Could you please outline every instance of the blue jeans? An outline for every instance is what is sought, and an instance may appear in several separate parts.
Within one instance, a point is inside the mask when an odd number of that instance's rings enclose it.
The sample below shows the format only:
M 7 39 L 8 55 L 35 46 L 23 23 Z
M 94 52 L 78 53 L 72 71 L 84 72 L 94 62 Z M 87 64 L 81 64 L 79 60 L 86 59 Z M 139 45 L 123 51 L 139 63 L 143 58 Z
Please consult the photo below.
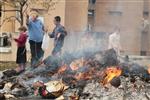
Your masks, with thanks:
M 61 49 L 63 45 L 61 44 L 56 44 L 53 49 L 52 51 L 52 55 L 56 55 L 57 53 L 61 53 Z

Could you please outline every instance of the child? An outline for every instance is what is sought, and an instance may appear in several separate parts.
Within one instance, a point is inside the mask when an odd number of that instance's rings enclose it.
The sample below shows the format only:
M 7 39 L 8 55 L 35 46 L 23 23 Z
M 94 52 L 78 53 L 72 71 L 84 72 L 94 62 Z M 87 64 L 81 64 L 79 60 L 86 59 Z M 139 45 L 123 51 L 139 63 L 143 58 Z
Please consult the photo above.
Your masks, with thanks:
M 18 74 L 19 74 L 24 71 L 25 71 L 25 66 L 27 57 L 26 59 L 26 49 L 25 45 L 27 40 L 27 36 L 26 31 L 27 31 L 26 27 L 22 26 L 18 29 L 20 32 L 20 33 L 19 37 L 14 39 L 17 44 L 18 47 L 17 52 L 16 62 L 18 65 L 19 66 L 15 69 Z

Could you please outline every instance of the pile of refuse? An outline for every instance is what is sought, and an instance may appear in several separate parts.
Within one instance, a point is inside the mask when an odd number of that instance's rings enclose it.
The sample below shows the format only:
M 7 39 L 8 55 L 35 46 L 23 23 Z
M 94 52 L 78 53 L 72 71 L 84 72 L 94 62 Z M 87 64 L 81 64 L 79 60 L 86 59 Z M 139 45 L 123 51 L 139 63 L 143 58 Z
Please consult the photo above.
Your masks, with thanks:
M 50 56 L 44 60 L 42 65 L 34 69 L 29 68 L 23 73 L 19 75 L 15 75 L 13 69 L 8 69 L 0 72 L 0 100 L 11 99 L 9 98 L 18 99 L 22 99 L 22 100 L 26 99 L 30 100 L 34 99 L 38 100 L 38 99 L 69 100 L 104 100 L 102 99 L 109 100 L 149 100 L 146 98 L 150 98 L 150 84 L 149 86 L 150 79 L 150 75 L 149 70 L 145 67 L 129 61 L 131 59 L 127 57 L 121 60 L 118 60 L 119 57 L 117 56 L 115 51 L 112 49 L 108 50 L 99 52 L 85 52 L 79 55 L 67 53 L 60 57 L 56 57 Z M 139 99 L 144 98 L 146 99 Z

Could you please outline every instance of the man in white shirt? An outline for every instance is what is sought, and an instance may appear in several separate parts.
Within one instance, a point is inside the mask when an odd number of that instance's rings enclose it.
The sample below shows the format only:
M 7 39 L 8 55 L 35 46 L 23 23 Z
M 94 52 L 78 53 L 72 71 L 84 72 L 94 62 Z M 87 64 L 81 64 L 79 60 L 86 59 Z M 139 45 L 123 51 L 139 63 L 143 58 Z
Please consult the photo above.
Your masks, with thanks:
M 149 26 L 150 24 L 147 18 L 143 18 L 142 21 L 142 33 L 147 33 L 149 30 Z
M 146 56 L 149 49 L 149 45 L 148 47 L 149 43 L 148 45 L 149 41 L 149 30 L 150 24 L 147 17 L 144 17 L 142 20 L 142 24 L 141 37 L 141 54 L 142 56 Z
M 108 49 L 114 49 L 116 51 L 117 55 L 120 55 L 121 44 L 120 43 L 120 32 L 119 34 L 120 30 L 119 29 L 115 29 L 117 30 L 110 35 L 109 36 L 109 44 Z

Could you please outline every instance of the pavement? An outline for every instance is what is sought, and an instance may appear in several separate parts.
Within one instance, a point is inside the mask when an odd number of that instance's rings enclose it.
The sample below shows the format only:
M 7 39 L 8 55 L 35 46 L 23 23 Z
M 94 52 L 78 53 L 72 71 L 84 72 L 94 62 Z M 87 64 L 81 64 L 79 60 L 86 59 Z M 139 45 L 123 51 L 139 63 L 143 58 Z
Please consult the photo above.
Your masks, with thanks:
M 150 56 L 143 56 L 133 55 L 129 55 L 129 61 L 136 63 L 138 63 L 140 65 L 150 67 Z M 126 56 L 121 56 L 124 58 Z

